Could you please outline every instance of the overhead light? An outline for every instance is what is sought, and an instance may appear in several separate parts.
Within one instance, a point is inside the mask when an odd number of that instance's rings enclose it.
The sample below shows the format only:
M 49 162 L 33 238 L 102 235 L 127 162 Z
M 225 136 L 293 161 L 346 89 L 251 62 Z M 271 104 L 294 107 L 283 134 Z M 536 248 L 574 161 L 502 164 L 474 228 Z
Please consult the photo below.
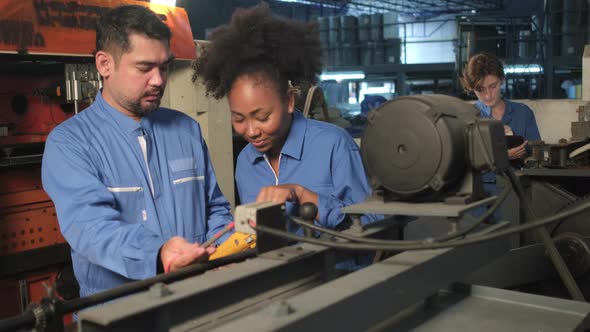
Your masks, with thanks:
M 176 6 L 176 0 L 150 0 L 151 3 L 156 4 L 164 5 L 174 7 Z
M 335 80 L 339 82 L 343 80 L 361 80 L 365 78 L 365 76 L 364 72 L 360 71 L 351 71 L 349 72 L 325 72 L 320 75 L 320 80 L 322 81 Z
M 503 71 L 507 74 L 517 74 L 538 73 L 542 72 L 542 68 L 540 65 L 536 64 L 527 64 L 523 65 L 506 65 Z

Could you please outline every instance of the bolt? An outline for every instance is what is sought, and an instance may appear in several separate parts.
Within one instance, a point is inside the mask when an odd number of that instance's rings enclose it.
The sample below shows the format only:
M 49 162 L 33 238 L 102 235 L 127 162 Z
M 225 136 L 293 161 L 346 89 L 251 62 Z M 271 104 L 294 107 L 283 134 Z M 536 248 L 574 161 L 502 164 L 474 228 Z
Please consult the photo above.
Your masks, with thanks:
M 279 317 L 288 315 L 294 312 L 295 310 L 290 305 L 287 301 L 283 300 L 279 302 L 272 305 L 270 309 L 273 316 Z
M 172 291 L 164 284 L 160 282 L 158 282 L 151 286 L 149 290 L 150 297 L 155 298 L 162 298 L 172 294 Z

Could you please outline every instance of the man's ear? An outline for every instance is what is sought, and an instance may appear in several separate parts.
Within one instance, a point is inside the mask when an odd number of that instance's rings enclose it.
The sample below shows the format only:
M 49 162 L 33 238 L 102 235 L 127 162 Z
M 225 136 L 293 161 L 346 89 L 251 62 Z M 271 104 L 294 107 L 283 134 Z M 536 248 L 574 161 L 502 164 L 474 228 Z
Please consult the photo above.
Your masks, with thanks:
M 97 70 L 104 79 L 108 78 L 115 68 L 114 58 L 111 54 L 103 51 L 98 51 L 95 56 L 95 61 Z

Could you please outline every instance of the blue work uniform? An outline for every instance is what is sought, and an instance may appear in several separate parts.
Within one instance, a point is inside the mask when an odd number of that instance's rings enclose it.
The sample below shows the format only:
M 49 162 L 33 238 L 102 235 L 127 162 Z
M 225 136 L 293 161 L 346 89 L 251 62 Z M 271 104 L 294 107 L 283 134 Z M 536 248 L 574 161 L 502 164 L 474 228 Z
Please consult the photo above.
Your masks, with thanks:
M 342 129 L 328 123 L 304 118 L 300 112 L 293 112 L 290 131 L 280 153 L 278 177 L 274 172 L 266 156 L 249 144 L 243 149 L 237 159 L 236 172 L 236 181 L 241 203 L 254 203 L 262 187 L 284 184 L 298 184 L 318 194 L 318 211 L 321 219 L 315 222 L 324 227 L 334 229 L 341 223 L 345 216 L 341 211 L 342 207 L 364 201 L 371 192 L 361 159 L 358 147 L 351 137 Z M 298 204 L 286 202 L 287 214 L 298 216 Z M 375 220 L 379 216 L 369 215 L 362 218 L 363 224 Z M 301 233 L 301 227 L 295 226 L 291 231 Z
M 537 140 L 541 140 L 541 138 L 533 111 L 525 104 L 513 102 L 507 99 L 504 99 L 505 105 L 505 111 L 501 121 L 505 125 L 510 127 L 515 135 L 521 136 L 526 140 L 530 141 Z M 482 117 L 488 118 L 492 118 L 490 107 L 479 101 L 478 100 L 475 104 L 479 110 Z
M 172 236 L 182 236 L 190 242 L 202 243 L 224 227 L 232 219 L 228 202 L 220 191 L 198 123 L 183 113 L 162 108 L 136 121 L 111 107 L 99 93 L 94 103 L 84 111 L 56 127 L 48 137 L 43 158 L 42 171 L 43 186 L 55 204 L 61 231 L 70 246 L 75 275 L 80 285 L 80 296 L 87 296 L 128 282 L 155 276 L 159 249 Z
M 505 106 L 505 111 L 501 121 L 505 125 L 509 126 L 514 134 L 522 137 L 528 141 L 541 140 L 539 131 L 533 111 L 525 104 L 513 102 L 504 98 Z M 496 173 L 485 173 L 482 177 L 484 184 L 484 190 L 491 195 L 495 195 L 499 193 L 496 183 Z M 476 101 L 475 106 L 479 109 L 481 117 L 488 118 L 492 118 L 491 108 L 480 101 Z M 474 210 L 473 216 L 477 216 L 483 214 L 483 208 Z M 493 214 L 496 219 L 500 219 L 500 208 Z M 530 155 L 531 148 L 527 145 L 527 151 Z

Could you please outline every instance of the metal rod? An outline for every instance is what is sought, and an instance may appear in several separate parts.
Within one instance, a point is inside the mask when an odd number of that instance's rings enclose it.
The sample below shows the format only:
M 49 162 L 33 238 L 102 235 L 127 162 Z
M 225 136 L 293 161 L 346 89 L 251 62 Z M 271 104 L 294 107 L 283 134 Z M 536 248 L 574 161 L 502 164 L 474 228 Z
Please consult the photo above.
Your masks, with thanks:
M 207 262 L 196 263 L 186 267 L 170 273 L 157 275 L 148 279 L 132 282 L 106 291 L 91 295 L 86 297 L 63 302 L 62 313 L 70 313 L 109 301 L 117 299 L 124 296 L 133 294 L 147 289 L 155 283 L 170 283 L 190 277 L 224 265 L 241 261 L 257 256 L 257 249 L 249 249 L 242 252 Z M 36 323 L 36 318 L 32 311 L 29 310 L 22 315 L 2 320 L 0 320 L 0 331 L 13 331 L 19 329 L 30 329 L 34 327 Z M 54 319 L 64 319 L 61 317 Z
M 232 222 L 228 224 L 221 230 L 212 237 L 201 245 L 204 249 L 210 246 L 225 234 L 230 231 L 234 228 L 234 222 Z
M 176 271 L 165 274 L 160 274 L 148 279 L 133 282 L 99 293 L 86 297 L 65 302 L 63 309 L 64 313 L 72 312 L 109 301 L 147 289 L 152 285 L 159 282 L 164 283 L 169 283 L 184 279 L 191 276 L 202 273 L 208 270 L 231 263 L 238 262 L 256 256 L 257 252 L 254 248 L 249 250 L 207 262 L 196 263 Z
M 0 331 L 14 331 L 22 329 L 32 329 L 35 324 L 35 317 L 32 311 L 25 311 L 22 315 L 13 317 L 6 319 L 0 320 Z
M 575 300 L 585 302 L 585 299 L 582 293 L 573 277 L 558 251 L 547 230 L 545 227 L 540 227 L 535 230 L 535 233 L 543 243 L 548 253 L 553 264 L 562 280 L 570 295 Z M 516 193 L 525 209 L 525 216 L 528 215 L 532 219 L 536 218 L 535 214 L 528 201 L 524 193 L 524 190 L 520 182 L 517 178 L 513 170 L 510 167 L 507 171 L 509 178 Z M 526 217 L 525 223 L 530 219 Z

